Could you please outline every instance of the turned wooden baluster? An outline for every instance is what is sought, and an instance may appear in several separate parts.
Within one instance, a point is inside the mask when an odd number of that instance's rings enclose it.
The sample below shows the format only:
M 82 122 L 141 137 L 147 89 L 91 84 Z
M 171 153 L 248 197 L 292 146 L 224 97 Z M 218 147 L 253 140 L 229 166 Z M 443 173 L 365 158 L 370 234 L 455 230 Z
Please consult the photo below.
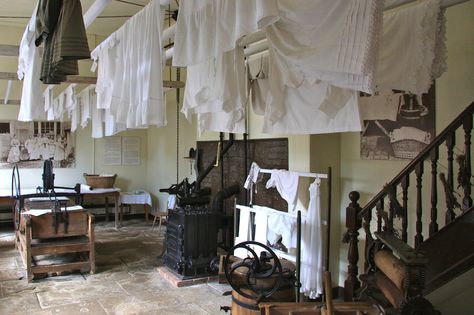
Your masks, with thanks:
M 377 225 L 377 232 L 380 233 L 382 232 L 382 214 L 384 210 L 384 198 L 382 198 L 376 203 L 376 207 Z
M 447 179 L 448 187 L 452 192 L 453 190 L 453 150 L 455 143 L 455 133 L 453 132 L 447 137 L 446 142 L 447 149 L 448 171 L 448 177 Z M 455 214 L 453 210 L 453 205 L 450 201 L 449 203 L 447 197 L 447 208 L 445 216 L 445 224 L 449 224 L 455 218 Z
M 372 208 L 371 210 L 367 212 L 364 216 L 364 220 L 362 225 L 365 233 L 366 234 L 365 251 L 365 258 L 369 257 L 368 256 L 368 251 L 374 241 L 370 229 L 370 225 L 372 217 Z M 369 263 L 368 259 L 365 259 L 364 268 L 365 271 L 369 267 Z
M 395 210 L 393 209 L 397 206 L 394 204 L 394 200 L 396 200 L 397 196 L 397 187 L 395 184 L 394 186 L 390 186 L 388 189 L 388 191 L 390 198 L 389 210 L 388 217 L 388 224 L 387 231 L 391 233 L 393 233 L 394 229 L 393 228 L 394 218 L 394 214 Z
M 361 220 L 358 215 L 361 210 L 360 206 L 358 202 L 360 195 L 357 191 L 352 191 L 349 195 L 351 202 L 346 209 L 346 221 L 347 233 L 349 238 L 348 261 L 349 263 L 348 268 L 347 277 L 344 283 L 344 301 L 352 301 L 355 295 L 356 290 L 360 287 L 360 282 L 357 277 L 358 273 L 358 268 L 357 264 L 359 259 L 358 248 L 358 231 L 361 227 Z
M 473 119 L 472 115 L 468 115 L 465 119 L 463 123 L 463 127 L 465 134 L 465 173 L 466 182 L 463 186 L 464 192 L 464 196 L 462 204 L 463 212 L 464 212 L 470 209 L 473 203 L 471 196 L 471 153 L 470 149 L 471 145 L 471 133 L 473 126 Z
M 403 213 L 402 216 L 402 240 L 407 243 L 407 229 L 408 225 L 407 222 L 408 196 L 409 177 L 409 173 L 403 177 L 403 178 L 401 182 L 402 192 Z
M 415 244 L 415 248 L 418 248 L 423 241 L 422 228 L 422 185 L 423 165 L 423 161 L 419 161 L 421 162 L 416 166 L 415 170 L 416 178 L 416 198 L 417 196 L 416 205 L 416 227 Z
M 437 216 L 437 165 L 439 154 L 438 147 L 436 147 L 430 152 L 431 168 L 432 179 L 431 186 L 431 221 L 429 227 L 429 235 L 430 237 L 438 231 Z

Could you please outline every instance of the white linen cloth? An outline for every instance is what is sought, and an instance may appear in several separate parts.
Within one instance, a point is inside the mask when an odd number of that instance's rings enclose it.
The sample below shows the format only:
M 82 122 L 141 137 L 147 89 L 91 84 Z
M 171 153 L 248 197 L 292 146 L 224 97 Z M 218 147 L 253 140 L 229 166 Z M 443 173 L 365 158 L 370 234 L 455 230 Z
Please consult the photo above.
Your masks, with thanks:
M 426 0 L 410 6 L 385 12 L 383 18 L 383 34 L 380 45 L 379 62 L 377 68 L 377 86 L 411 92 L 419 95 L 427 93 L 434 79 L 438 78 L 447 69 L 446 60 L 445 25 L 444 10 L 441 9 L 440 0 Z
M 238 236 L 236 236 L 234 243 L 236 245 L 242 242 L 244 242 L 250 240 L 250 212 L 248 209 L 242 208 L 241 207 L 240 212 L 239 227 Z M 243 248 L 239 248 L 234 251 L 234 255 L 243 259 L 247 257 L 247 252 L 248 251 Z
M 54 98 L 53 91 L 54 85 L 50 85 L 44 90 L 43 95 L 44 110 L 47 114 L 47 120 L 50 121 L 55 119 L 54 108 Z
M 167 203 L 167 209 L 175 209 L 176 205 L 176 195 L 171 194 L 168 196 Z
M 267 245 L 268 218 L 268 214 L 263 212 L 256 211 L 255 214 L 255 235 L 254 240 L 265 245 Z M 253 248 L 258 256 L 260 256 L 260 253 L 265 250 L 263 247 L 259 246 L 255 246 L 251 247 Z
M 268 77 L 269 73 L 269 67 L 268 52 L 259 54 L 247 57 L 247 79 L 249 83 L 250 88 L 251 102 L 252 108 L 254 113 L 258 115 L 264 115 L 266 108 L 266 99 L 269 89 L 269 81 Z
M 42 84 L 39 78 L 41 65 L 40 60 L 39 51 L 34 42 L 36 23 L 36 16 L 37 6 L 36 6 L 32 16 L 23 34 L 19 48 L 18 67 L 17 75 L 20 80 L 23 80 L 22 93 L 18 117 L 18 121 L 46 120 L 46 114 L 43 108 L 43 99 Z
M 282 198 L 286 200 L 290 209 L 293 209 L 296 204 L 298 193 L 298 189 L 299 177 L 298 173 L 284 170 L 272 170 L 272 172 L 269 180 L 267 181 L 266 186 L 267 189 L 274 187 L 278 190 Z
M 375 70 L 383 8 L 383 1 L 373 0 L 348 1 L 344 0 L 326 1 L 322 0 L 278 0 L 280 19 L 265 29 L 269 44 L 275 51 L 273 58 L 279 59 L 278 63 L 287 64 L 287 71 L 282 72 L 282 82 L 291 87 L 299 87 L 305 79 L 318 79 L 339 87 L 364 91 L 371 94 L 374 90 L 373 77 Z
M 316 179 L 309 187 L 310 196 L 310 200 L 308 208 L 308 214 L 302 223 L 301 274 L 301 285 L 300 292 L 313 299 L 323 292 L 322 276 L 323 272 L 322 241 L 320 199 L 320 179 Z
M 237 48 L 220 55 L 216 58 L 211 58 L 204 62 L 187 68 L 187 81 L 182 110 L 182 112 L 189 121 L 192 114 L 198 114 L 198 133 L 200 134 L 205 130 L 222 132 L 243 133 L 245 129 L 245 65 L 243 52 L 243 48 Z
M 281 214 L 270 213 L 272 214 L 268 214 L 267 240 L 272 244 L 275 244 L 281 236 L 281 242 L 285 247 L 290 248 L 296 248 L 297 243 L 296 230 L 296 218 Z
M 174 47 L 173 66 L 186 66 L 195 65 L 205 61 L 209 58 L 215 58 L 225 52 L 235 48 L 237 40 L 243 36 L 251 33 L 272 23 L 278 19 L 277 0 L 181 0 L 176 25 Z
M 95 85 L 90 85 L 84 89 L 76 95 L 77 103 L 77 107 L 80 108 L 80 122 L 81 128 L 85 128 L 87 125 L 91 117 L 91 106 L 92 94 L 94 93 Z
M 149 193 L 145 191 L 134 191 L 132 192 L 121 192 L 120 195 L 120 202 L 123 204 L 146 204 L 150 205 L 151 208 L 152 204 L 152 200 L 151 197 Z
M 114 41 L 110 40 L 106 44 L 98 46 L 91 54 L 97 59 L 99 69 L 98 88 L 100 99 L 100 108 L 111 109 L 107 116 L 113 120 L 108 120 L 107 135 L 123 130 L 124 126 L 131 129 L 146 127 L 152 125 L 159 127 L 166 125 L 166 109 L 162 84 L 162 51 L 161 46 L 162 28 L 162 17 L 159 0 L 153 0 L 139 12 L 127 21 L 124 25 L 111 36 L 115 36 Z M 116 122 L 117 126 L 111 125 Z
M 260 172 L 260 168 L 257 163 L 253 162 L 252 163 L 250 167 L 248 175 L 243 185 L 245 189 L 250 190 L 250 199 L 249 204 L 253 204 L 253 200 L 254 186 L 255 188 L 255 193 L 257 193 L 256 187 L 255 185 L 261 178 L 259 179 Z

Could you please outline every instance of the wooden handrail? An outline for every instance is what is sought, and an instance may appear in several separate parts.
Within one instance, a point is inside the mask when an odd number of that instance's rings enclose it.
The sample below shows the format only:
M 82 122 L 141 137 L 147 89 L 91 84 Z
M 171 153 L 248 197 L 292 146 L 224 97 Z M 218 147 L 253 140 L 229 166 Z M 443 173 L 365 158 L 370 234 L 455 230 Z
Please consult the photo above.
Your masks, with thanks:
M 450 135 L 458 128 L 462 126 L 464 119 L 467 115 L 471 115 L 474 114 L 474 102 L 473 102 L 460 114 L 428 145 L 397 175 L 388 183 L 384 187 L 381 191 L 374 196 L 362 209 L 358 214 L 359 218 L 361 218 L 369 211 L 375 207 L 378 201 L 383 198 L 388 194 L 387 187 L 392 187 L 398 185 L 402 180 L 405 176 L 412 172 L 419 163 L 425 160 L 429 157 L 430 152 L 435 148 L 440 146 L 447 138 Z

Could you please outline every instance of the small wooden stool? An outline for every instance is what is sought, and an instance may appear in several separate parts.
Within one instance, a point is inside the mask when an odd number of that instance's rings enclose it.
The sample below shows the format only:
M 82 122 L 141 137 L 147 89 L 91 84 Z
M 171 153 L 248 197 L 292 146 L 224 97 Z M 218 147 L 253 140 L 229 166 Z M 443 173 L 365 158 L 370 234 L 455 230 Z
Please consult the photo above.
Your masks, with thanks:
M 151 213 L 154 217 L 154 219 L 152 225 L 152 229 L 154 229 L 155 224 L 158 218 L 159 222 L 158 229 L 159 232 L 161 227 L 161 226 L 164 219 L 167 219 L 168 215 L 168 210 L 165 211 L 167 212 L 163 212 L 159 211 Z

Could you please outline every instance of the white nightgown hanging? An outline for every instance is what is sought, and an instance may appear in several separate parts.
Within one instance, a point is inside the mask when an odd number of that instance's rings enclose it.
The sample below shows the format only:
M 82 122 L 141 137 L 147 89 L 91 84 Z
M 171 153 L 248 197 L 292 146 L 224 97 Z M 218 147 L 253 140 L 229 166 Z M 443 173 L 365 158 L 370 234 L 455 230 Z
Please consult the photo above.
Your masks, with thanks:
M 320 179 L 318 178 L 309 186 L 310 198 L 307 216 L 302 223 L 301 274 L 301 286 L 300 291 L 310 298 L 314 299 L 323 292 L 322 276 L 323 270 L 322 241 L 320 199 Z

